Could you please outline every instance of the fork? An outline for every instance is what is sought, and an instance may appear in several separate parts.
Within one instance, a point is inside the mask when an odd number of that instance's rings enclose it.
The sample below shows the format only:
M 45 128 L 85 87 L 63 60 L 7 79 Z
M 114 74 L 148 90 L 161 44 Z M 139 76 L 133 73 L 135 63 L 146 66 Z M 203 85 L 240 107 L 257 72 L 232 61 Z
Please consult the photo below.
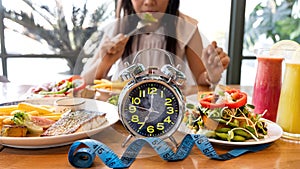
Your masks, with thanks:
M 127 36 L 131 36 L 137 32 L 142 28 L 147 27 L 145 26 L 150 26 L 151 24 L 151 22 L 146 22 L 142 20 L 138 22 L 137 27 L 130 32 L 125 35 Z
M 141 29 L 142 28 L 147 27 L 145 26 L 150 26 L 152 23 L 157 22 L 157 19 L 153 17 L 154 16 L 150 13 L 145 13 L 142 20 L 139 21 L 135 29 L 133 30 L 127 34 L 125 35 L 130 36 L 131 36 Z

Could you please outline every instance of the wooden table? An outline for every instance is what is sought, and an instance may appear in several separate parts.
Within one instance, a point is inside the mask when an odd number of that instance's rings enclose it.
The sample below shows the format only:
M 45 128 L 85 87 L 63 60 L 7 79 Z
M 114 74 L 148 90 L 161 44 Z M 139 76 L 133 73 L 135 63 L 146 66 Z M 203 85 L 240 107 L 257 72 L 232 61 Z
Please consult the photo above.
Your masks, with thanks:
M 150 147 L 144 147 L 130 168 L 138 168 L 161 169 L 159 168 L 186 169 L 222 168 L 226 169 L 231 168 L 280 168 L 288 169 L 287 168 L 295 169 L 300 167 L 300 143 L 288 141 L 281 138 L 273 143 L 272 145 L 264 150 L 254 153 L 248 153 L 234 159 L 226 161 L 218 161 L 210 159 L 205 156 L 194 146 L 189 156 L 185 160 L 176 162 L 169 162 L 163 161 Z M 0 168 L 52 168 L 75 168 L 69 164 L 67 156 L 70 145 L 65 146 L 45 149 L 20 149 L 0 146 Z M 117 123 L 105 130 L 89 138 L 98 140 L 106 144 L 117 154 L 121 156 L 125 149 L 121 147 L 121 144 L 127 135 L 121 123 L 117 121 Z M 233 147 L 228 147 L 212 144 L 216 151 L 220 154 L 230 151 Z M 91 168 L 107 168 L 97 156 Z M 175 133 L 175 138 L 180 141 L 184 134 L 179 133 Z M 247 93 L 251 93 L 251 87 L 241 87 L 241 90 L 246 90 Z M 10 85 L 2 85 L 2 87 L 9 87 Z M 20 91 L 24 87 L 20 86 Z M 5 96 L 10 96 L 7 92 Z M 238 88 L 240 86 L 233 86 Z

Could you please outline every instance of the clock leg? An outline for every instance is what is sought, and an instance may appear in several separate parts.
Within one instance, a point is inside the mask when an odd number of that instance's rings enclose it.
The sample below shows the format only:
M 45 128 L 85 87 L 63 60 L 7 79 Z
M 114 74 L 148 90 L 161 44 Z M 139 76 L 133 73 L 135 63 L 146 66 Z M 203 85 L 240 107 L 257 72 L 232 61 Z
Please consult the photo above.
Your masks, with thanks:
M 179 146 L 177 142 L 173 136 L 170 136 L 169 138 L 176 148 L 178 148 L 178 146 Z
M 128 135 L 128 136 L 124 141 L 122 144 L 122 147 L 126 147 L 124 146 L 129 142 L 132 137 L 132 135 Z

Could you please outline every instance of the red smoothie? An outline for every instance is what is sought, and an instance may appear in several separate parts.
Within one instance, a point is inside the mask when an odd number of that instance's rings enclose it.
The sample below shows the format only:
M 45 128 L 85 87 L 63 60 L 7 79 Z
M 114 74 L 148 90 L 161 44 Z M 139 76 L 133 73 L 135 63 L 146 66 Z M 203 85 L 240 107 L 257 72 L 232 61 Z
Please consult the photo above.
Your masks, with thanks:
M 265 109 L 267 111 L 263 117 L 264 118 L 268 119 L 274 122 L 276 122 L 277 111 L 278 107 L 278 102 L 279 102 L 282 80 L 282 64 L 283 58 L 276 58 L 258 57 L 257 60 L 258 60 L 258 64 L 253 94 L 252 103 L 255 107 L 255 112 L 260 114 L 264 113 Z

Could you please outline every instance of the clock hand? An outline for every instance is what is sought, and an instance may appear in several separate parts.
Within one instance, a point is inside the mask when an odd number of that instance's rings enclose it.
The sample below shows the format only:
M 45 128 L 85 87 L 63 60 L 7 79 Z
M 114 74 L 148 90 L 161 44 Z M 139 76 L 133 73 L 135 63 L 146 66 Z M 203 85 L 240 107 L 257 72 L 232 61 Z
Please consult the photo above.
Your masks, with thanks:
M 148 120 L 150 116 L 151 113 L 154 113 L 159 114 L 159 112 L 154 110 L 153 108 L 153 104 L 154 96 L 152 93 L 150 100 L 151 98 L 150 103 L 150 108 L 146 111 L 148 111 L 148 113 L 146 117 L 144 119 L 143 125 L 140 127 L 144 126 L 144 125 Z
M 138 123 L 142 125 L 139 127 L 139 130 L 143 128 L 145 124 L 148 120 L 150 116 L 151 110 L 146 108 L 134 105 L 132 105 L 139 109 L 143 110 L 148 111 L 148 113 L 146 117 L 144 118 L 144 122 L 140 122 Z
M 149 110 L 151 110 L 152 112 L 153 108 L 153 104 L 154 96 L 155 95 L 151 94 L 150 106 Z
M 148 120 L 150 116 L 151 112 L 150 110 L 149 112 L 145 118 L 144 117 L 144 122 L 141 123 L 143 123 L 141 127 L 139 128 L 142 128 Z
M 146 123 L 148 120 L 151 112 L 149 112 L 145 118 L 143 123 Z
M 147 111 L 151 111 L 149 109 L 142 107 L 134 105 L 132 105 L 139 109 L 146 110 Z
M 158 114 L 160 114 L 160 112 L 152 110 L 154 111 L 151 112 Z
M 149 110 L 150 111 L 157 114 L 161 113 L 159 112 L 155 110 L 154 111 L 153 104 L 154 96 L 152 93 L 151 98 L 150 105 L 151 103 Z
M 137 123 L 142 125 L 140 126 L 138 131 L 143 128 L 145 124 L 148 120 L 151 112 L 149 110 L 149 112 L 146 117 L 145 117 L 143 122 L 142 122 Z

